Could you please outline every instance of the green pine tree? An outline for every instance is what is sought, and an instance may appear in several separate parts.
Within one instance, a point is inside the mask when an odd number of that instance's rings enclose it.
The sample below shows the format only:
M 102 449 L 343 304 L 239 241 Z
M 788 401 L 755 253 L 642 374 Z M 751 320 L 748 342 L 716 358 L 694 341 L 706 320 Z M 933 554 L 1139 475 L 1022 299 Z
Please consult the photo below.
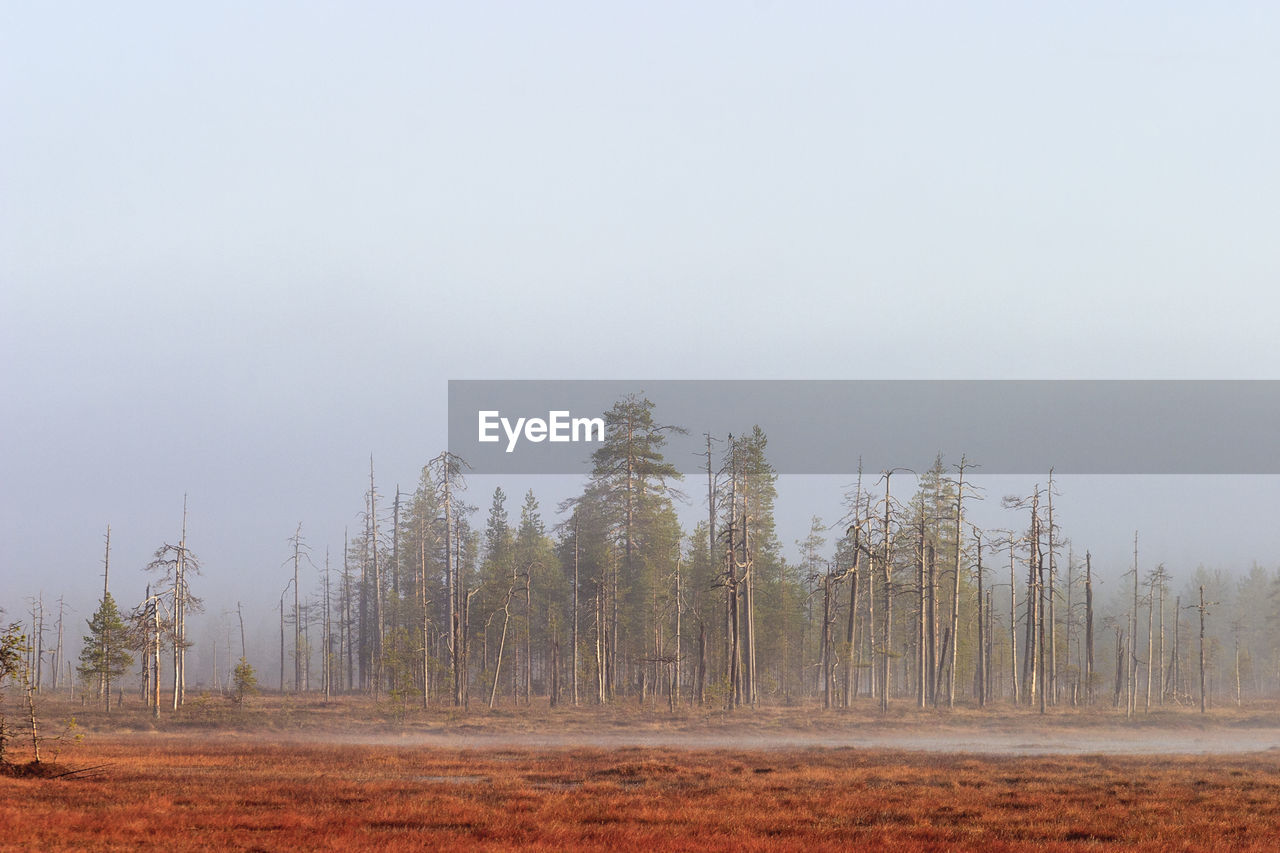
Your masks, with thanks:
M 89 633 L 85 635 L 78 671 L 82 679 L 89 683 L 96 681 L 109 714 L 111 702 L 111 681 L 122 676 L 133 663 L 132 655 L 128 651 L 129 640 L 128 627 L 122 618 L 113 597 L 107 593 L 92 618 L 88 621 Z

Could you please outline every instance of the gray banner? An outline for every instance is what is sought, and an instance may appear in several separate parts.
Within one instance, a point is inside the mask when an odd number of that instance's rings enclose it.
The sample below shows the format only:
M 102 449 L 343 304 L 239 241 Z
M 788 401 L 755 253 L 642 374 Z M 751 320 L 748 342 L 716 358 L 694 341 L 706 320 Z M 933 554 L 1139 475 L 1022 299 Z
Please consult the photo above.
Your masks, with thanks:
M 705 463 L 705 432 L 722 441 L 729 433 L 742 434 L 758 425 L 768 436 L 767 456 L 780 474 L 853 474 L 860 464 L 870 473 L 901 466 L 923 471 L 940 452 L 952 463 L 963 454 L 984 474 L 1039 473 L 1053 467 L 1058 474 L 1279 474 L 1276 427 L 1280 422 L 1280 380 L 979 380 L 967 381 L 903 380 L 454 380 L 449 382 L 449 448 L 482 474 L 588 474 L 599 440 L 598 419 L 618 400 L 632 394 L 652 401 L 654 423 L 683 427 L 688 434 L 671 434 L 663 451 L 667 461 L 689 474 Z

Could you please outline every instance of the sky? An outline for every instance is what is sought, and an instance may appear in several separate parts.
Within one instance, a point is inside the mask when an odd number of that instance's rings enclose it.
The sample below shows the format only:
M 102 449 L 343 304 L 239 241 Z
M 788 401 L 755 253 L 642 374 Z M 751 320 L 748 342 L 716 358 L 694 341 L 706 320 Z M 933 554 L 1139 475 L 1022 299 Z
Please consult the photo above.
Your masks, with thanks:
M 1280 112 L 1274 107 L 1280 10 L 1275 4 L 756 3 L 4 3 L 0 66 L 0 606 L 16 616 L 30 596 L 66 594 L 83 617 L 92 609 L 108 523 L 120 599 L 139 598 L 150 551 L 177 538 L 187 494 L 191 543 L 204 560 L 211 614 L 244 603 L 269 628 L 290 535 L 300 521 L 314 548 L 340 550 L 344 526 L 357 527 L 372 456 L 383 493 L 414 486 L 421 466 L 443 448 L 448 379 L 717 378 L 1280 378 L 1274 283 L 1280 270 Z M 1096 478 L 1064 487 L 1063 512 L 1116 563 L 1134 527 L 1156 528 L 1152 547 L 1175 562 L 1277 563 L 1276 478 Z M 834 521 L 843 483 L 783 482 L 779 511 L 784 543 L 804 537 L 812 513 Z

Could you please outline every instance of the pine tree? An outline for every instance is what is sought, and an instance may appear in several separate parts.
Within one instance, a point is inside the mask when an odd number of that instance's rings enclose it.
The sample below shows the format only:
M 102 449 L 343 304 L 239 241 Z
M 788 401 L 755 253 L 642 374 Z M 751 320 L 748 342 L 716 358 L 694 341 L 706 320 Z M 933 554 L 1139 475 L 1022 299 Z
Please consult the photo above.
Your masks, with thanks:
M 109 714 L 111 705 L 111 680 L 122 676 L 133 663 L 132 655 L 128 652 L 129 630 L 120 613 L 112 596 L 107 592 L 91 619 L 87 621 L 89 633 L 85 635 L 78 668 L 79 675 L 86 682 L 97 680 L 103 685 L 102 695 Z
M 674 571 L 679 547 L 678 524 L 671 536 L 673 518 L 672 497 L 679 494 L 670 483 L 681 478 L 677 468 L 664 460 L 662 451 L 668 432 L 684 433 L 682 428 L 655 424 L 652 401 L 630 395 L 617 402 L 605 415 L 606 431 L 604 443 L 593 454 L 593 471 L 585 501 L 597 504 L 599 515 L 610 523 L 612 548 L 603 582 L 604 606 L 599 616 L 600 628 L 609 640 L 603 652 L 607 693 L 622 687 L 624 675 L 651 684 L 656 673 L 660 634 L 657 628 L 661 603 L 654 597 L 658 586 Z

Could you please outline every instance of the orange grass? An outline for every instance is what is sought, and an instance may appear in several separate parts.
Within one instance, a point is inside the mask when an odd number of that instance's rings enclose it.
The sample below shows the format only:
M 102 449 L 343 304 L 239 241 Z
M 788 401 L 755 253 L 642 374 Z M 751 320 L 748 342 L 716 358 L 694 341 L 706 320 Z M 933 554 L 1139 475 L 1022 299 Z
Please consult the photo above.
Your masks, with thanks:
M 52 850 L 366 849 L 703 850 L 950 849 L 1274 849 L 1280 834 L 1280 767 L 1274 754 L 1203 757 L 994 757 L 837 749 L 728 751 L 649 748 L 523 750 L 462 750 L 404 746 L 280 745 L 260 735 L 100 734 L 59 759 L 67 766 L 110 764 L 99 777 L 61 780 L 0 778 L 0 848 Z

